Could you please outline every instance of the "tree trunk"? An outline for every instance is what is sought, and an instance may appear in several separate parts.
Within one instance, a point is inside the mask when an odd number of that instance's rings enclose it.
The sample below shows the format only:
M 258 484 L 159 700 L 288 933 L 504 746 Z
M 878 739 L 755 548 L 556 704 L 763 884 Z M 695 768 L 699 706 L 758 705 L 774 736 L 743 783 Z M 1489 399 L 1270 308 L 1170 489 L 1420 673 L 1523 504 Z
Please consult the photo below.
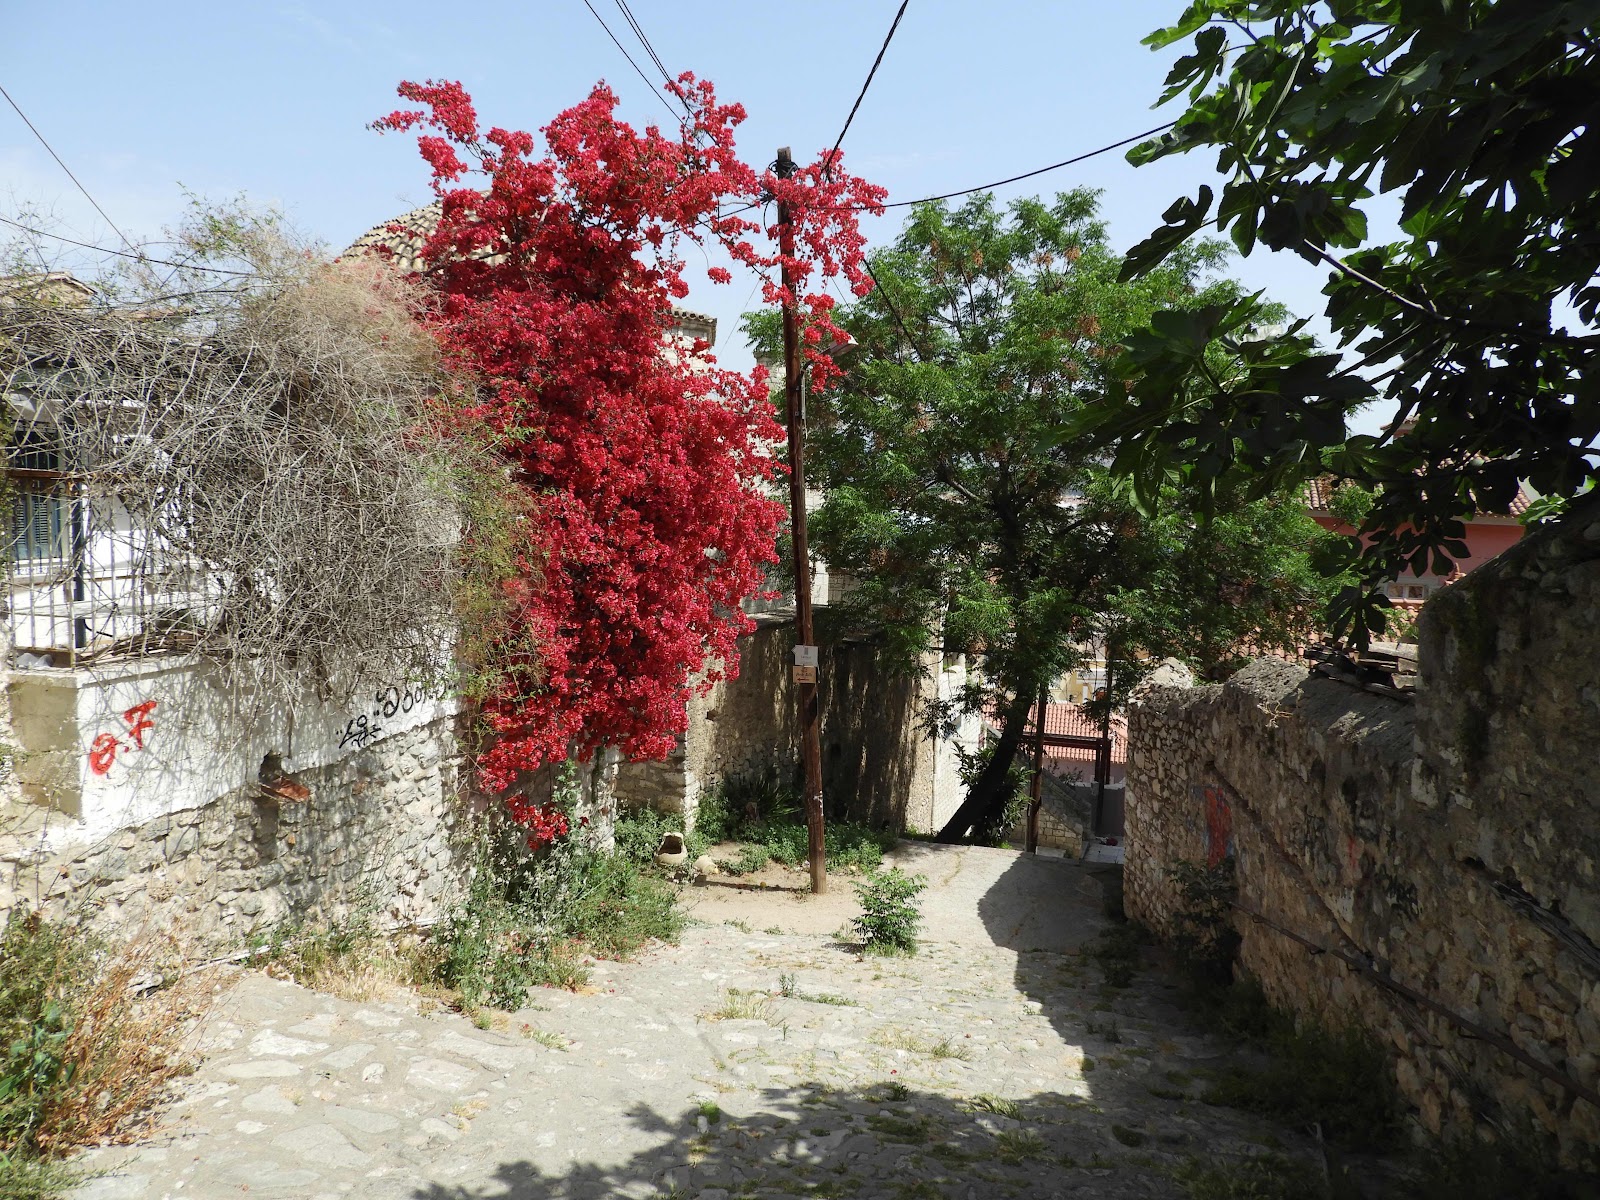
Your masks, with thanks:
M 585 850 L 611 854 L 615 847 L 615 827 L 617 804 L 614 788 L 621 761 L 621 755 L 612 747 L 602 747 L 596 751 L 593 761 L 587 769 L 587 778 L 581 779 L 579 796 L 573 811 L 572 839 Z
M 993 755 L 972 784 L 961 806 L 937 835 L 935 841 L 946 844 L 959 842 L 975 827 L 983 824 L 986 818 L 998 819 L 1010 798 L 1005 787 L 1009 770 L 1026 733 L 1032 702 L 1032 692 L 1022 691 L 1005 710 L 1001 722 L 1000 736 Z

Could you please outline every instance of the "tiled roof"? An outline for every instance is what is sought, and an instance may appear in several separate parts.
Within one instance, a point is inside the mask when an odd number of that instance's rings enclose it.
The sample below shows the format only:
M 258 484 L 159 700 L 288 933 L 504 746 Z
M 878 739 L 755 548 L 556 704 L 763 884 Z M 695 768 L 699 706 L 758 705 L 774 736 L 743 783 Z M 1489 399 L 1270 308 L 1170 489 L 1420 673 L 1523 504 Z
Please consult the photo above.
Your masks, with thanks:
M 1339 482 L 1334 476 L 1321 476 L 1311 480 L 1305 487 L 1305 502 L 1312 511 L 1328 512 Z M 1495 513 L 1479 512 L 1477 516 L 1520 516 L 1525 513 L 1535 497 L 1525 484 L 1519 483 L 1517 494 L 1506 512 Z
M 423 244 L 437 226 L 442 210 L 438 200 L 380 223 L 355 240 L 343 253 L 342 257 L 386 248 L 390 251 L 389 260 L 403 271 L 416 272 L 424 269 L 420 252 Z M 702 324 L 709 327 L 714 338 L 717 321 L 711 315 L 673 306 L 670 312 L 677 321 L 684 324 Z M 487 257 L 486 261 L 495 262 L 494 257 Z
M 1099 720 L 1086 714 L 1081 706 L 1068 703 L 1050 703 L 1046 705 L 1045 735 L 1079 738 L 1096 739 L 1101 738 L 1103 730 Z M 1124 716 L 1112 714 L 1110 728 L 1112 741 L 1111 760 L 1112 764 L 1123 764 L 1126 760 L 1127 721 Z M 1094 752 L 1091 748 L 1046 747 L 1046 757 L 1056 761 L 1071 760 L 1093 764 Z M 1028 729 L 1031 734 L 1036 717 L 1036 708 L 1029 713 Z M 985 713 L 986 722 L 993 728 L 995 714 L 992 710 Z M 1031 740 L 1025 737 L 1025 744 L 1031 744 Z

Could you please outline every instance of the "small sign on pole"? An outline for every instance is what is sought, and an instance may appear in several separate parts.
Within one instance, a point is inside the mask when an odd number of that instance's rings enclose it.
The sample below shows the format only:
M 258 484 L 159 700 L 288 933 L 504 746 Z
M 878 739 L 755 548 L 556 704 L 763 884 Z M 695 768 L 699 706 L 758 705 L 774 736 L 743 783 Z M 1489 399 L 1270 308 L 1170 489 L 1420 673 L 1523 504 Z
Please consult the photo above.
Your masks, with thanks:
M 793 678 L 796 683 L 817 683 L 818 646 L 801 644 L 795 646 L 793 652 L 794 659 Z

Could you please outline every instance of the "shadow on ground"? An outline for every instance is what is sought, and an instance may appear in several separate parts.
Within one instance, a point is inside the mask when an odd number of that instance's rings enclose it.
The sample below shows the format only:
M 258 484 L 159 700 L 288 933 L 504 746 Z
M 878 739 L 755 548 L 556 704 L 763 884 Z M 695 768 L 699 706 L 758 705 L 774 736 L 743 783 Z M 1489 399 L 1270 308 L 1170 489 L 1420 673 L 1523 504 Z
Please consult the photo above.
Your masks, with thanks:
M 721 1116 L 711 1104 L 669 1116 L 641 1106 L 629 1114 L 638 1131 L 662 1137 L 660 1143 L 615 1166 L 579 1161 L 561 1173 L 550 1175 L 528 1160 L 502 1162 L 489 1183 L 460 1186 L 441 1179 L 412 1191 L 413 1200 L 585 1200 L 602 1197 L 669 1196 L 718 1200 L 730 1196 L 798 1196 L 876 1198 L 1056 1197 L 1074 1194 L 1107 1198 L 1186 1197 L 1185 1177 L 1196 1170 L 1195 1155 L 1208 1149 L 1202 1128 L 1155 1141 L 1118 1125 L 1088 1098 L 1045 1093 L 1011 1101 L 983 1097 L 966 1101 L 886 1084 L 855 1091 L 766 1089 L 753 1113 L 742 1119 Z

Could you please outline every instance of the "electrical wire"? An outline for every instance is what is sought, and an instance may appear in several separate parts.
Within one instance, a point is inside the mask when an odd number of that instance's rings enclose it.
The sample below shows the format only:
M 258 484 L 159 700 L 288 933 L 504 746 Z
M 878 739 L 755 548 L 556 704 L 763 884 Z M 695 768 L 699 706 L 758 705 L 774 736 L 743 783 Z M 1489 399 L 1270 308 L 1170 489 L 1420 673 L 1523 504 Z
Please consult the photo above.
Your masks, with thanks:
M 1003 179 L 963 189 L 906 201 L 887 203 L 881 206 L 885 209 L 905 207 L 959 197 L 996 188 L 1027 179 L 1087 160 L 1142 140 L 1172 127 L 1177 122 L 1169 122 L 1162 125 L 1055 163 Z M 849 206 L 859 211 L 869 206 Z
M 831 151 L 824 161 L 824 174 L 830 177 L 833 164 L 841 145 L 860 107 L 909 4 L 909 0 L 902 1 L 889 30 L 883 42 Z
M 616 0 L 617 6 L 644 48 L 647 54 L 668 83 L 673 79 L 663 61 L 652 45 L 626 0 Z
M 116 224 L 62 159 L 3 86 L 0 86 L 0 93 L 61 168 L 94 208 L 126 245 L 131 249 L 133 245 L 131 241 Z
M 585 5 L 613 43 L 623 55 L 652 93 L 656 95 L 667 108 L 670 116 L 675 120 L 679 117 L 667 97 L 652 81 L 618 39 L 590 0 L 582 0 Z

